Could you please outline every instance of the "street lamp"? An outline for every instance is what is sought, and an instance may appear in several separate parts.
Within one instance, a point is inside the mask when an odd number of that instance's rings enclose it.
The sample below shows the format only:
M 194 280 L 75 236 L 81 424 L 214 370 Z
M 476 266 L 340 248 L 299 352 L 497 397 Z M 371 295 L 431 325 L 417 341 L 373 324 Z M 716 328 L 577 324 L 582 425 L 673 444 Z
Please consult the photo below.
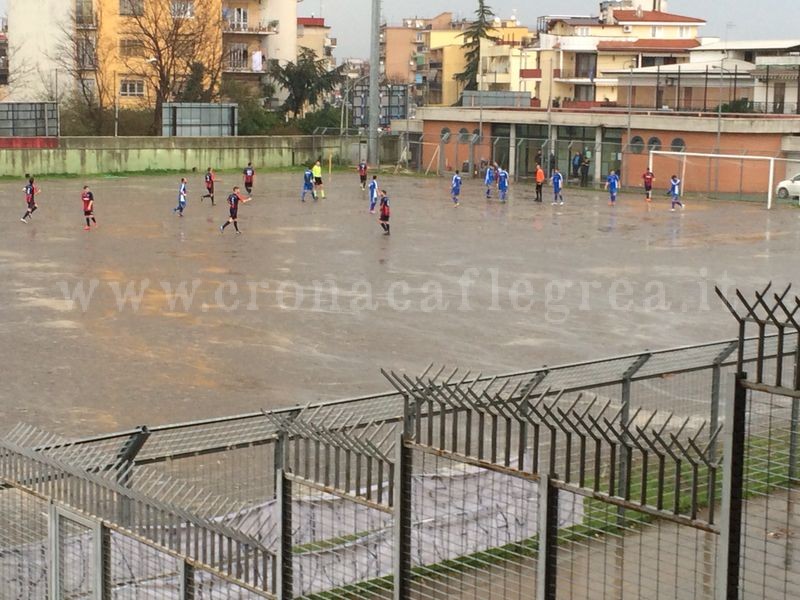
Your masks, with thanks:
M 629 69 L 628 90 L 627 124 L 627 136 L 626 145 L 628 150 L 630 150 L 631 131 L 632 109 L 632 84 L 633 70 L 636 65 L 636 60 L 632 59 L 628 65 Z

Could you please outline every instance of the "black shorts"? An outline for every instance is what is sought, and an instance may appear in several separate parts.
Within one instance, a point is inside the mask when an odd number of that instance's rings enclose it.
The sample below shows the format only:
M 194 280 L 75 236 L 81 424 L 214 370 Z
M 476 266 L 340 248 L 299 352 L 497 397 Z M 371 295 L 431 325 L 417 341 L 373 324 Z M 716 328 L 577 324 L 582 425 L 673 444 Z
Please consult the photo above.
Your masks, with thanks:
M 253 182 L 245 182 L 246 183 L 244 185 L 246 190 L 249 194 L 252 190 L 253 186 Z
M 37 207 L 36 202 L 33 200 L 29 201 L 27 201 L 27 205 L 28 209 L 32 209 Z
M 238 208 L 230 208 L 229 210 L 230 218 L 235 219 L 239 218 L 238 217 Z
M 208 194 L 213 195 L 214 193 L 214 186 L 212 185 L 207 185 L 206 189 Z
M 89 216 L 93 216 L 93 210 L 84 210 L 84 216 L 89 217 Z
M 360 180 L 362 184 L 367 182 L 367 176 L 365 175 L 360 175 Z
M 650 192 L 652 191 L 652 185 L 645 184 L 644 187 L 645 191 L 649 193 Z
M 390 218 L 390 215 L 382 215 L 384 214 L 380 215 L 379 220 L 382 222 L 388 222 Z
M 315 177 L 314 179 L 315 185 L 319 186 L 323 185 L 323 179 L 320 177 Z

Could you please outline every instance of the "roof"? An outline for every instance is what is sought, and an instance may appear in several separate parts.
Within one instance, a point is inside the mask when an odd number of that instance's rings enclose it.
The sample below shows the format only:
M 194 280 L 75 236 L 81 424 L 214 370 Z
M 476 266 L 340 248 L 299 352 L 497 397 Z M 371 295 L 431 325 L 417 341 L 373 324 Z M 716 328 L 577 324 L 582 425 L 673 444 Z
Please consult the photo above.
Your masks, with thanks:
M 555 18 L 548 22 L 548 28 L 551 28 L 558 23 L 563 23 L 569 26 L 601 26 L 605 24 L 597 17 L 587 16 L 589 17 L 573 17 Z
M 613 14 L 615 20 L 619 23 L 683 23 L 706 24 L 705 20 L 691 17 L 658 11 L 615 10 Z
M 598 51 L 622 51 L 627 50 L 640 52 L 645 51 L 667 52 L 668 51 L 685 51 L 700 45 L 698 41 L 694 39 L 639 39 L 628 41 L 599 41 L 597 48 Z
M 709 61 L 707 62 L 690 62 L 678 64 L 644 67 L 633 69 L 633 75 L 644 75 L 660 73 L 662 75 L 667 75 L 681 73 L 682 75 L 703 74 L 708 70 L 709 75 L 714 75 L 719 74 L 722 65 L 720 61 Z M 724 60 L 724 72 L 728 78 L 735 73 L 740 77 L 748 75 L 756 67 L 753 63 L 732 59 Z M 610 70 L 604 70 L 602 74 L 627 74 L 631 73 L 630 69 L 614 69 Z
M 297 26 L 314 27 L 326 27 L 325 20 L 324 18 L 308 17 L 297 17 Z
M 754 40 L 732 41 L 726 42 L 720 41 L 704 44 L 694 50 L 701 50 L 705 51 L 714 50 L 718 51 L 725 50 L 789 50 L 800 47 L 800 39 L 790 39 L 788 40 Z

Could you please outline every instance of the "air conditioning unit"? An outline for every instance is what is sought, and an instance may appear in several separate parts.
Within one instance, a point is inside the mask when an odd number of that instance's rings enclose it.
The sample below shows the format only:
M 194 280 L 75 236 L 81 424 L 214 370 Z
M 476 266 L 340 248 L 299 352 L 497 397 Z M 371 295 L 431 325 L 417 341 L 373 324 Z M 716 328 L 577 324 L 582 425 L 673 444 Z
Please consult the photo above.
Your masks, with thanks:
M 626 33 L 632 33 L 632 26 L 630 25 L 624 25 L 623 28 L 623 32 Z

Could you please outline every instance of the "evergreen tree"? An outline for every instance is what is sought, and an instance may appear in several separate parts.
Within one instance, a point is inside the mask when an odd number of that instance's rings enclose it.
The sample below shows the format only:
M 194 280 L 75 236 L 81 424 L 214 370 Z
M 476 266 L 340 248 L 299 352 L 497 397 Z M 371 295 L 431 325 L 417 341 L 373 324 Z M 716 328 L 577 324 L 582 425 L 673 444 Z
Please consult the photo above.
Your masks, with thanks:
M 476 91 L 478 87 L 478 76 L 480 60 L 480 44 L 482 39 L 496 41 L 498 37 L 490 35 L 495 15 L 490 7 L 486 5 L 485 0 L 478 0 L 478 7 L 475 12 L 476 18 L 462 34 L 464 42 L 462 46 L 465 50 L 466 66 L 464 71 L 455 75 L 455 79 L 464 84 L 464 91 Z
M 331 71 L 326 70 L 325 61 L 319 60 L 313 50 L 306 48 L 300 48 L 298 52 L 298 58 L 295 63 L 289 62 L 284 65 L 275 63 L 270 71 L 270 75 L 277 86 L 284 88 L 288 95 L 283 107 L 284 111 L 291 113 L 294 118 L 302 117 L 306 108 L 316 106 L 325 94 L 335 89 L 338 84 L 344 79 L 343 67 L 339 67 Z

